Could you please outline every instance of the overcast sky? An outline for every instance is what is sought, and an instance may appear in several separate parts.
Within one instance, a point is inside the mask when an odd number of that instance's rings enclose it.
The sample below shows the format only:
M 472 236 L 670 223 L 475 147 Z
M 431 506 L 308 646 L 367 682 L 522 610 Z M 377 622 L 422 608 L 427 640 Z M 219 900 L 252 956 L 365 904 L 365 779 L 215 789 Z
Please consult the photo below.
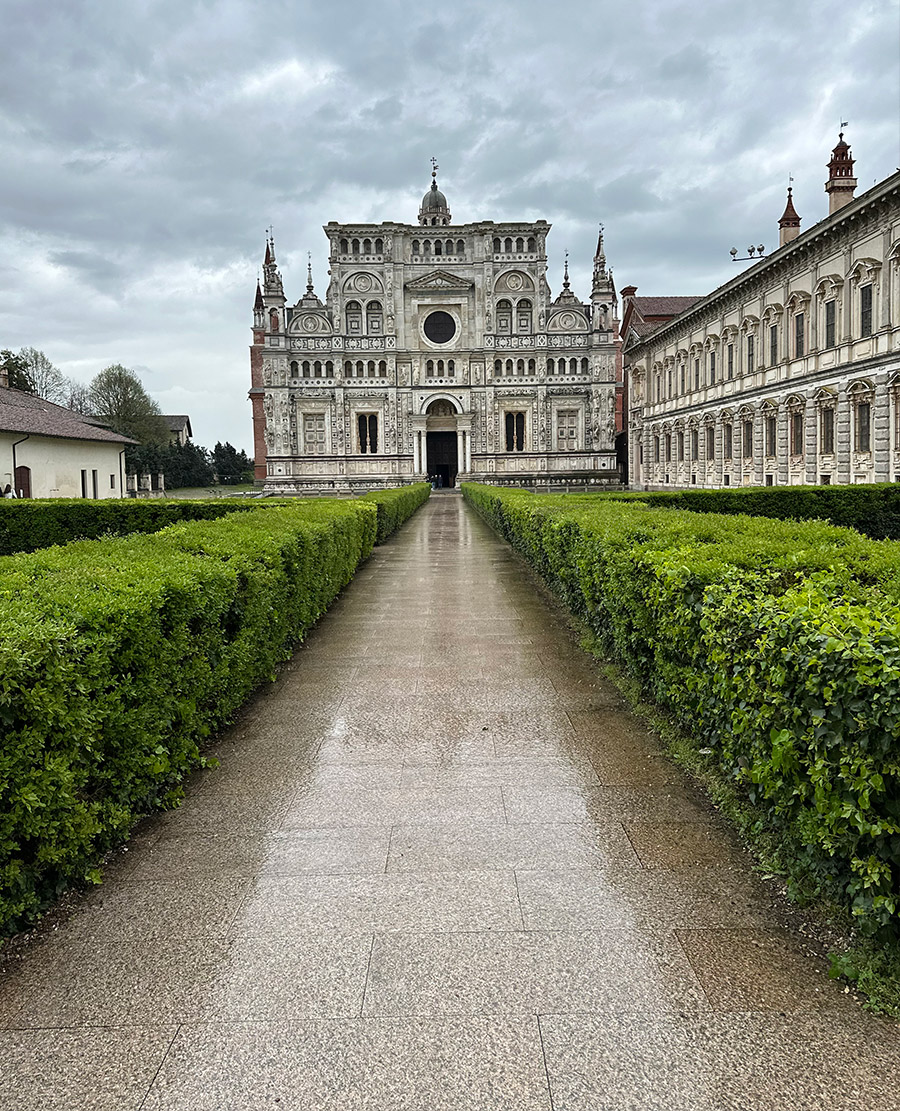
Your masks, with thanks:
M 320 296 L 327 286 L 326 241 L 320 227 L 328 221 L 414 221 L 435 154 L 455 221 L 548 219 L 551 288 L 558 291 L 565 249 L 569 249 L 575 293 L 586 296 L 598 220 L 605 223 L 607 252 L 619 288 L 634 283 L 642 294 L 704 294 L 734 274 L 728 248 L 775 244 L 789 173 L 804 229 L 826 215 L 825 166 L 844 119 L 862 191 L 900 164 L 900 18 L 897 0 L 757 0 L 753 5 L 724 1 L 609 0 L 422 0 L 253 2 L 249 0 L 0 0 L 0 347 L 37 346 L 68 374 L 85 380 L 113 361 L 135 368 L 165 412 L 190 414 L 196 441 L 210 447 L 219 438 L 251 450 L 248 350 L 251 309 L 267 225 L 272 224 L 289 304 L 303 294 L 308 250 Z

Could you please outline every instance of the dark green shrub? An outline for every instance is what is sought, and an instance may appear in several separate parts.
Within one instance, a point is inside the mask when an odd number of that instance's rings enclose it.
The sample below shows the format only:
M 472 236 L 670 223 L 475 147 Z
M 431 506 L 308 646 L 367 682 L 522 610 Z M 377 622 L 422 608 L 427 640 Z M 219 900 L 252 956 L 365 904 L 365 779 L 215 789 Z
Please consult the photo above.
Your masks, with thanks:
M 374 544 L 376 508 L 360 501 L 317 500 L 230 514 L 222 520 L 179 523 L 155 534 L 75 543 L 0 560 L 0 929 L 9 931 L 24 923 L 66 885 L 89 875 L 104 851 L 125 837 L 139 815 L 178 799 L 181 780 L 199 761 L 199 746 L 273 670 L 348 581 Z
M 363 496 L 363 500 L 373 501 L 377 507 L 378 522 L 376 543 L 381 544 L 401 526 L 430 497 L 431 487 L 429 483 L 417 483 L 407 486 L 377 491 Z
M 700 748 L 711 748 L 725 773 L 764 813 L 783 840 L 799 886 L 815 888 L 848 905 L 864 929 L 896 932 L 900 926 L 900 552 L 893 543 L 872 541 L 853 531 L 817 522 L 790 522 L 649 509 L 644 503 L 543 496 L 466 484 L 463 496 L 549 580 L 593 632 L 602 651 L 620 661 Z
M 217 519 L 232 512 L 259 509 L 260 503 L 256 501 L 225 500 L 93 499 L 0 499 L 0 555 L 29 552 L 79 539 L 94 539 L 105 536 L 155 532 L 179 521 Z

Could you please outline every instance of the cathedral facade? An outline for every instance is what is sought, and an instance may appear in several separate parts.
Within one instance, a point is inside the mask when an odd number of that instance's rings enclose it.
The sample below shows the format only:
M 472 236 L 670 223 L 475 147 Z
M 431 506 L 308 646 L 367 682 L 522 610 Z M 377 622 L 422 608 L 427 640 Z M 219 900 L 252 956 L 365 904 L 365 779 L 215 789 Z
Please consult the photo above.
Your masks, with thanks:
M 547 221 L 453 224 L 448 204 L 433 175 L 415 224 L 327 224 L 330 281 L 324 303 L 315 293 L 310 271 L 305 295 L 289 306 L 270 237 L 254 306 L 251 381 L 257 483 L 268 491 L 284 494 L 354 493 L 430 479 L 447 488 L 465 479 L 546 489 L 591 488 L 620 482 L 615 456 L 617 378 L 621 360 L 615 290 L 599 235 L 590 301 L 582 303 L 570 289 L 567 264 L 561 293 L 553 299 L 547 280 Z

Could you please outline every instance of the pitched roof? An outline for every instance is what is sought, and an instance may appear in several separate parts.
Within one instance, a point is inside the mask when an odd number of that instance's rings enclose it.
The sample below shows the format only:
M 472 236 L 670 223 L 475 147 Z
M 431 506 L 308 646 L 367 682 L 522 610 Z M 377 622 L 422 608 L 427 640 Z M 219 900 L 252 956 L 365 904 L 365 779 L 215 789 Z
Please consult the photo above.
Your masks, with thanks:
M 190 419 L 188 415 L 163 415 L 163 420 L 165 421 L 170 432 L 180 432 L 185 430 L 189 436 L 192 434 L 190 423 Z
M 43 436 L 124 444 L 137 442 L 128 437 L 98 426 L 82 415 L 54 404 L 44 399 L 14 388 L 2 387 L 0 391 L 0 432 L 9 432 Z
M 689 308 L 703 298 L 696 296 L 659 296 L 657 297 L 634 297 L 634 304 L 644 318 L 663 315 L 673 316 Z

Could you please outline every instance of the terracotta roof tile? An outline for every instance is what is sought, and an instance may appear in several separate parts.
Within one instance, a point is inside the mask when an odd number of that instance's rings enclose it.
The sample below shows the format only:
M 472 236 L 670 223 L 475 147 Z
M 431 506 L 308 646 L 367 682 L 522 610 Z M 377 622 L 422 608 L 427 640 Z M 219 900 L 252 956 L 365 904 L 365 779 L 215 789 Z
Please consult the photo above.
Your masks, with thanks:
M 7 432 L 124 444 L 137 442 L 128 437 L 98 426 L 88 418 L 31 394 L 3 386 L 0 390 L 0 432 Z

